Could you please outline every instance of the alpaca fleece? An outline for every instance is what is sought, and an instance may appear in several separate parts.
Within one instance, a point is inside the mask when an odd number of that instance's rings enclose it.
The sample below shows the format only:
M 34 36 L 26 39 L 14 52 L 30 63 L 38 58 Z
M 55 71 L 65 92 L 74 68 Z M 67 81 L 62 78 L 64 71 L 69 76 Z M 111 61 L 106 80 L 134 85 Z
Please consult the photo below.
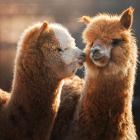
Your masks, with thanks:
M 72 105 L 76 106 L 72 111 L 72 117 L 66 117 L 71 109 L 67 109 L 68 112 L 59 111 L 58 117 L 50 140 L 56 140 L 60 138 L 62 140 L 136 140 L 137 138 L 133 121 L 132 108 L 133 91 L 135 79 L 137 56 L 137 48 L 135 38 L 131 32 L 131 28 L 133 20 L 133 8 L 129 8 L 118 15 L 100 14 L 94 17 L 84 16 L 79 20 L 87 25 L 83 33 L 83 39 L 86 44 L 85 50 L 86 56 L 86 72 L 84 85 L 79 88 L 83 88 L 82 93 L 78 88 L 77 92 L 81 92 L 79 99 Z M 92 51 L 97 45 L 104 50 L 105 56 L 100 59 L 94 59 L 94 55 L 92 55 Z M 64 110 L 67 105 L 62 103 L 60 108 Z M 72 88 L 69 92 L 75 95 L 75 92 Z M 67 130 L 65 133 L 65 128 L 66 124 L 65 121 L 68 122 Z M 63 88 L 63 93 L 68 91 L 67 87 L 66 91 Z M 59 124 L 64 118 L 66 120 Z M 56 129 L 61 126 L 61 130 Z M 78 80 L 79 85 L 82 83 Z M 62 129 L 64 133 L 62 135 Z M 75 81 L 72 82 L 74 85 Z
M 27 29 L 23 34 L 18 44 L 18 48 L 15 62 L 14 77 L 12 87 L 11 95 L 1 90 L 0 91 L 0 140 L 48 140 L 50 135 L 51 131 L 58 109 L 60 101 L 60 96 L 61 90 L 63 83 L 63 79 L 72 75 L 79 66 L 80 66 L 79 61 L 81 62 L 82 51 L 75 47 L 75 42 L 66 28 L 58 24 L 49 24 L 46 22 L 42 23 L 36 24 Z

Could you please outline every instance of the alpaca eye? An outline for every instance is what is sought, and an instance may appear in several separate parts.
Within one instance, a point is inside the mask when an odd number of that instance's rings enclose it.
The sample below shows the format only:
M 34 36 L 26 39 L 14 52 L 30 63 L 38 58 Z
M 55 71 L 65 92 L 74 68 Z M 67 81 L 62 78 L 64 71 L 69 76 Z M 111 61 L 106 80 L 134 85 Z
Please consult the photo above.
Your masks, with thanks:
M 112 46 L 114 47 L 122 44 L 123 40 L 124 39 L 113 39 L 111 43 Z
M 62 52 L 64 51 L 60 48 L 57 48 L 57 51 Z
M 64 49 L 65 51 L 69 49 L 70 48 L 66 48 Z

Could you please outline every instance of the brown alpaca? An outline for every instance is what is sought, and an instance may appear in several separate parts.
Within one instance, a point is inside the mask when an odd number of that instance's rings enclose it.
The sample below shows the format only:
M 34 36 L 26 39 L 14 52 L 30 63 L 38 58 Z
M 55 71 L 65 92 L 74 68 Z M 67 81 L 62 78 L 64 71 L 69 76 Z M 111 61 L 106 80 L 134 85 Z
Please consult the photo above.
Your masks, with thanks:
M 97 16 L 92 18 L 87 16 L 82 16 L 81 21 L 87 24 L 87 26 L 83 33 L 83 38 L 86 44 L 85 53 L 86 51 L 86 71 L 85 82 L 83 92 L 78 103 L 76 108 L 71 111 L 71 109 L 67 109 L 68 111 L 70 110 L 73 115 L 71 118 L 66 116 L 69 112 L 63 111 L 65 109 L 66 103 L 61 105 L 59 113 L 66 113 L 64 114 L 58 114 L 58 116 L 65 116 L 62 118 L 56 118 L 57 122 L 55 124 L 52 135 L 51 140 L 61 139 L 62 140 L 136 140 L 136 136 L 135 127 L 133 123 L 132 108 L 133 89 L 134 85 L 135 77 L 136 66 L 137 56 L 137 48 L 135 38 L 131 32 L 131 28 L 133 19 L 133 8 L 129 8 L 120 15 L 113 16 L 105 14 L 101 14 Z M 64 123 L 60 123 L 62 119 L 65 119 L 68 125 Z M 65 128 L 66 126 L 66 131 L 62 128 L 58 131 L 57 127 L 61 127 Z M 72 89 L 70 94 L 75 94 Z M 68 87 L 67 90 L 68 93 Z
M 58 24 L 49 24 L 46 22 L 35 25 L 27 29 L 23 35 L 18 45 L 18 49 L 16 57 L 15 66 L 14 77 L 11 94 L 11 98 L 8 93 L 4 93 L 4 91 L 0 90 L 0 127 L 0 140 L 48 140 L 59 105 L 60 99 L 60 94 L 63 83 L 63 79 L 72 75 L 78 67 L 82 64 L 84 60 L 84 56 L 82 51 L 75 46 L 75 42 L 68 31 L 62 26 Z

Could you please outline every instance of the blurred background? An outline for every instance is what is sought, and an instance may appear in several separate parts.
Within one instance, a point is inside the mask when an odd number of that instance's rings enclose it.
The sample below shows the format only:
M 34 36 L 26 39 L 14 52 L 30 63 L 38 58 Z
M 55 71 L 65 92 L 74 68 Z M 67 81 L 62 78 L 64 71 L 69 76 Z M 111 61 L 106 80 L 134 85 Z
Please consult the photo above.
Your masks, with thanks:
M 138 46 L 140 46 L 139 39 L 140 41 L 140 0 L 123 0 L 125 1 L 119 0 L 0 0 L 0 88 L 10 92 L 13 74 L 13 70 L 15 54 L 16 52 L 17 42 L 21 34 L 28 26 L 33 24 L 37 22 L 47 20 L 51 22 L 56 22 L 60 23 L 64 25 L 69 29 L 73 36 L 76 40 L 77 46 L 83 49 L 84 45 L 81 38 L 81 34 L 84 28 L 82 24 L 77 22 L 79 17 L 86 15 L 95 16 L 97 13 L 102 12 L 112 13 L 113 14 L 120 13 L 126 8 L 130 6 L 134 7 L 135 9 L 134 22 L 133 26 L 137 39 Z M 137 133 L 140 138 L 140 63 L 138 66 L 136 83 L 135 88 L 135 92 L 133 104 L 133 110 L 135 122 L 137 129 Z M 78 74 L 83 77 L 83 71 L 79 71 Z

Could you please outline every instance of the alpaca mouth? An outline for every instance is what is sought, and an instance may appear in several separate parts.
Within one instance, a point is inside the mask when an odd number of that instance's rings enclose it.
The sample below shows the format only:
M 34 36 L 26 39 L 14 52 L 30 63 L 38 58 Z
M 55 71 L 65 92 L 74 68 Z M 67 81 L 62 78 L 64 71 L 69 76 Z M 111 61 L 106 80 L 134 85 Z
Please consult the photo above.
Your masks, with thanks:
M 91 60 L 96 66 L 101 67 L 105 67 L 109 62 L 109 58 L 103 55 L 101 57 L 101 54 L 98 58 L 98 56 L 93 56 L 91 53 L 90 58 Z
M 96 61 L 100 60 L 99 61 L 102 59 L 103 59 L 104 55 L 102 54 L 103 55 L 96 53 L 98 54 L 93 55 L 93 59 Z
M 94 45 L 92 49 L 91 47 L 90 54 L 90 58 L 93 63 L 97 66 L 99 67 L 103 67 L 107 65 L 109 63 L 110 55 L 110 49 L 103 48 L 101 45 Z
M 85 53 L 83 53 L 79 56 L 78 61 L 79 66 L 83 66 L 83 65 L 86 60 Z

